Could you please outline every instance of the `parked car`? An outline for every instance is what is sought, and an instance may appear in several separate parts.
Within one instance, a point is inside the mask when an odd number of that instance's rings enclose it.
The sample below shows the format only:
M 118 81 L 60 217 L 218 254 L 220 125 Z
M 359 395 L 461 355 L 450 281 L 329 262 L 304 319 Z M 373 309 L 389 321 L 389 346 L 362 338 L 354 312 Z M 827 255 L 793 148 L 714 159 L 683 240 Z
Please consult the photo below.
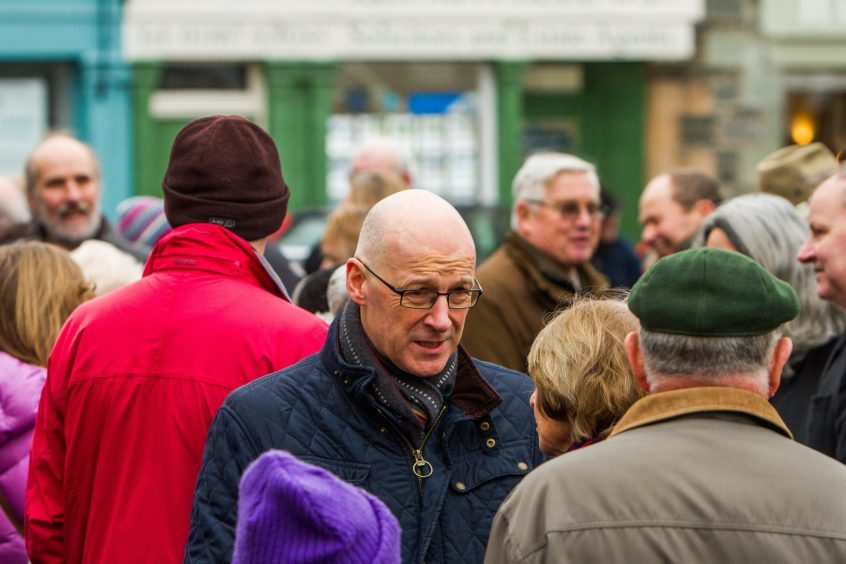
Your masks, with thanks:
M 309 208 L 293 212 L 286 228 L 275 241 L 282 253 L 291 261 L 304 268 L 306 272 L 311 271 L 306 264 L 314 250 L 318 246 L 323 235 L 331 208 Z M 481 263 L 486 258 L 497 248 L 510 225 L 510 209 L 498 206 L 478 205 L 457 205 L 456 208 L 465 220 L 473 236 L 477 250 L 477 262 Z

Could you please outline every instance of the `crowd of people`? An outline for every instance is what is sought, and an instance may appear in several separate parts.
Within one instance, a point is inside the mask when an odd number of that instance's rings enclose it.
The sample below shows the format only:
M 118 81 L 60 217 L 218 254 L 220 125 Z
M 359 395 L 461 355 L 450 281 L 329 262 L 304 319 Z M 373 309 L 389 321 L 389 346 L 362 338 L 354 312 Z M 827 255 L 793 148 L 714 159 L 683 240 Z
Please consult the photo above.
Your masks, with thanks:
M 100 211 L 101 179 L 95 152 L 67 133 L 52 133 L 33 150 L 20 177 L 0 180 L 0 562 L 355 562 L 836 562 L 846 560 L 846 171 L 821 143 L 780 149 L 759 163 L 759 192 L 730 198 L 717 180 L 702 171 L 677 169 L 649 180 L 639 200 L 642 241 L 635 247 L 618 233 L 619 203 L 594 165 L 573 155 L 548 152 L 528 156 L 513 180 L 511 228 L 492 255 L 479 262 L 472 234 L 455 206 L 416 186 L 407 160 L 394 142 L 379 138 L 362 146 L 353 160 L 348 194 L 331 214 L 302 274 L 271 241 L 283 226 L 290 195 L 275 142 L 261 127 L 240 116 L 210 116 L 189 122 L 174 139 L 160 197 L 139 196 L 121 203 L 114 227 Z

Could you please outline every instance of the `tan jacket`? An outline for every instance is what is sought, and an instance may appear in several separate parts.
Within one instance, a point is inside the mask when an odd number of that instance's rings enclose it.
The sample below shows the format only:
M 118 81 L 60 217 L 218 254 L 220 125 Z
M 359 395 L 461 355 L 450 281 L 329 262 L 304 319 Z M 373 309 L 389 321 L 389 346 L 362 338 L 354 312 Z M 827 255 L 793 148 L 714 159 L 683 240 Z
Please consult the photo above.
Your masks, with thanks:
M 552 312 L 574 295 L 574 287 L 568 282 L 562 268 L 549 257 L 532 247 L 514 232 L 509 232 L 503 243 L 479 268 L 477 277 L 483 289 L 483 295 L 477 305 L 468 312 L 462 343 L 472 356 L 520 371 L 526 371 L 526 360 L 532 343 Z M 608 288 L 607 279 L 589 264 L 577 268 L 583 291 Z
M 526 477 L 502 505 L 495 518 L 484 562 L 580 562 L 781 563 L 823 563 L 846 562 L 846 468 L 836 461 L 795 442 L 771 405 L 761 397 L 738 389 L 710 387 L 658 393 L 639 400 L 621 420 L 608 440 L 548 461 Z

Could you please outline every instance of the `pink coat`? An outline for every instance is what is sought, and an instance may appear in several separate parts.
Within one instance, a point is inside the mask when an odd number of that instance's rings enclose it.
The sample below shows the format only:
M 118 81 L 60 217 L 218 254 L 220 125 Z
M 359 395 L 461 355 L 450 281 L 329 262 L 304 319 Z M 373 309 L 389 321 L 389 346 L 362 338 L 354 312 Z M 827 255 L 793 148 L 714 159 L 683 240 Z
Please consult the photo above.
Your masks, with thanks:
M 0 495 L 8 505 L 8 509 L 19 523 L 23 523 L 27 470 L 37 407 L 46 375 L 46 369 L 25 363 L 0 351 Z M 7 564 L 27 563 L 23 539 L 4 512 L 0 510 L 0 562 Z

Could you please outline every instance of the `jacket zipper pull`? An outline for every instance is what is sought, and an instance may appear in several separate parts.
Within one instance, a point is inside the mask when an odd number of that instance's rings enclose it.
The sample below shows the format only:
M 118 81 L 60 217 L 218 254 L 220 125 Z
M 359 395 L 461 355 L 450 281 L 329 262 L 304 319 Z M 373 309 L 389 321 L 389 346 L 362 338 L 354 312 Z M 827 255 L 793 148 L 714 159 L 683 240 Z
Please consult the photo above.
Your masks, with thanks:
M 415 461 L 412 467 L 412 471 L 418 478 L 423 479 L 427 478 L 433 474 L 433 466 L 423 458 L 422 450 L 418 449 L 413 450 L 413 454 Z

